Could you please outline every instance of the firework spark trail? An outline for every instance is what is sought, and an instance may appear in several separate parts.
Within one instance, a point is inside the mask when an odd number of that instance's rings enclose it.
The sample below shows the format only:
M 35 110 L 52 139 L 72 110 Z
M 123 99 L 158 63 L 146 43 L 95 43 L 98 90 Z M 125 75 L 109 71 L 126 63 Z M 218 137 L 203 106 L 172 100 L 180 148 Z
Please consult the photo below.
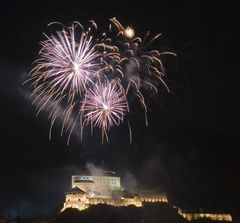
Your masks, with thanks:
M 107 134 L 111 127 L 115 125 L 120 125 L 123 121 L 125 115 L 128 110 L 128 106 L 125 92 L 121 85 L 115 81 L 110 82 L 107 80 L 96 84 L 86 92 L 84 101 L 81 108 L 82 116 L 84 120 L 83 123 L 90 125 L 94 127 L 96 126 L 102 130 L 102 143 L 105 137 L 109 141 Z
M 116 69 L 115 70 L 125 89 L 127 94 L 128 94 L 130 87 L 135 91 L 136 95 L 142 106 L 145 112 L 146 121 L 146 125 L 148 125 L 147 116 L 147 108 L 144 97 L 142 93 L 142 89 L 147 85 L 157 93 L 158 91 L 158 86 L 159 82 L 168 92 L 170 90 L 164 80 L 165 78 L 164 69 L 162 61 L 162 55 L 171 55 L 176 56 L 176 54 L 172 52 L 165 51 L 160 53 L 158 50 L 153 50 L 149 51 L 147 48 L 154 40 L 158 38 L 162 34 L 159 34 L 148 40 L 150 36 L 150 32 L 147 32 L 143 39 L 135 35 L 134 29 L 130 27 L 125 28 L 115 17 L 110 20 L 111 24 L 117 29 L 117 44 L 119 51 L 120 57 L 111 62 L 115 65 L 111 66 Z

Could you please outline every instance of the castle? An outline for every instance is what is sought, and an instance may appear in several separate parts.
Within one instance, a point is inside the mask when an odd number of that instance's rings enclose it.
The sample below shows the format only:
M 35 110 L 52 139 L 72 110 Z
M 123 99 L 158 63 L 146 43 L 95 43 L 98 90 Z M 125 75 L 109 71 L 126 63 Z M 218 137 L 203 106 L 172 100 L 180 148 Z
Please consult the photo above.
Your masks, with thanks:
M 124 206 L 133 205 L 137 207 L 141 207 L 143 202 L 168 202 L 165 194 L 139 193 L 138 194 L 129 192 L 123 189 L 121 185 L 120 177 L 116 175 L 114 171 L 104 171 L 103 175 L 72 175 L 72 186 L 71 190 L 66 193 L 64 205 L 62 211 L 68 208 L 75 208 L 79 210 L 83 210 L 87 208 L 91 205 L 101 204 L 105 204 L 115 206 Z
M 87 208 L 92 205 L 103 204 L 114 206 L 126 206 L 133 205 L 137 207 L 142 207 L 144 202 L 148 202 L 169 203 L 165 194 L 142 193 L 144 192 L 137 193 L 124 190 L 121 185 L 121 181 L 120 177 L 116 175 L 114 171 L 105 171 L 100 175 L 73 175 L 72 177 L 71 190 L 66 193 L 65 197 L 65 201 L 61 212 L 68 208 L 75 208 L 79 210 L 83 210 Z M 180 208 L 173 206 L 173 208 L 177 209 L 177 213 L 184 218 L 189 221 L 195 220 L 208 219 L 218 221 L 232 222 L 232 215 L 225 213 L 212 213 L 208 212 L 204 213 L 196 212 L 193 213 L 185 211 Z

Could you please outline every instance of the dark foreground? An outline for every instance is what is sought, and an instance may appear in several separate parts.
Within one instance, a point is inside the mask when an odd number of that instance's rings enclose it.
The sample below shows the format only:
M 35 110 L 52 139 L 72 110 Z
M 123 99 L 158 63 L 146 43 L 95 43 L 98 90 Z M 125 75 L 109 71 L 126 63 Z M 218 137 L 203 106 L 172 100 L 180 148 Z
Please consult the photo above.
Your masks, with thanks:
M 8 220 L 0 217 L 0 223 L 190 223 L 186 220 L 179 215 L 178 216 L 177 209 L 173 208 L 167 204 L 154 204 L 146 204 L 142 207 L 138 208 L 134 206 L 122 207 L 115 207 L 101 204 L 101 205 L 92 206 L 85 210 L 84 211 L 80 211 L 76 209 L 66 209 L 64 212 L 56 214 L 50 218 L 40 218 L 25 220 L 20 219 Z M 193 220 L 192 223 L 225 223 L 222 221 L 213 221 L 209 219 Z
M 53 221 L 55 223 L 74 223 L 78 222 L 85 223 L 144 223 L 183 223 L 187 222 L 177 214 L 176 210 L 172 208 L 167 205 L 159 205 L 153 204 L 155 205 L 146 205 L 140 208 L 137 208 L 133 206 L 123 207 L 114 207 L 105 205 L 101 205 L 93 206 L 84 211 L 80 211 L 73 209 L 69 209 L 58 215 L 57 215 Z

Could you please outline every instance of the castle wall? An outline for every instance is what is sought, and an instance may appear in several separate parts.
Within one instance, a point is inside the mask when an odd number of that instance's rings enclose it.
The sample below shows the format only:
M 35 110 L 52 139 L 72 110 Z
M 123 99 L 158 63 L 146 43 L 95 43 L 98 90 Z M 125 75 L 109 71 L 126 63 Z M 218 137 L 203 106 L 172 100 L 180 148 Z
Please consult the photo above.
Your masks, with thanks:
M 142 206 L 142 202 L 167 202 L 166 197 L 163 195 L 152 195 L 146 196 L 148 195 L 140 196 L 135 196 L 132 198 L 126 198 L 116 199 L 108 198 L 94 197 L 92 198 L 85 195 L 87 194 L 66 194 L 66 201 L 65 201 L 63 210 L 67 208 L 76 208 L 80 210 L 86 209 L 88 207 L 92 205 L 103 204 L 119 207 L 122 206 L 126 206 L 133 205 L 137 207 L 141 207 Z
M 67 208 L 76 208 L 80 210 L 82 210 L 86 208 L 86 204 L 85 206 L 87 199 L 86 194 L 80 193 L 67 193 L 65 199 L 64 206 L 62 210 L 62 211 L 66 209 Z
M 62 210 L 63 211 L 68 208 L 75 208 L 79 210 L 83 210 L 86 209 L 86 203 L 82 201 L 66 201 L 64 204 L 64 206 Z
M 85 202 L 87 198 L 86 195 L 87 194 L 77 193 L 67 193 L 65 199 L 67 201 L 81 201 Z
M 178 214 L 181 215 L 181 216 L 189 221 L 203 219 L 210 219 L 216 221 L 225 221 L 232 222 L 232 216 L 229 214 L 225 214 L 209 213 L 191 213 L 183 212 L 179 207 L 178 210 Z
M 104 204 L 118 207 L 121 206 L 126 206 L 133 205 L 137 207 L 141 207 L 142 205 L 142 204 L 141 200 L 136 197 L 132 198 L 128 198 L 118 199 L 96 198 L 89 198 L 87 204 L 91 205 Z
M 141 201 L 144 202 L 168 202 L 166 195 L 162 194 L 139 194 L 139 196 L 138 196 Z

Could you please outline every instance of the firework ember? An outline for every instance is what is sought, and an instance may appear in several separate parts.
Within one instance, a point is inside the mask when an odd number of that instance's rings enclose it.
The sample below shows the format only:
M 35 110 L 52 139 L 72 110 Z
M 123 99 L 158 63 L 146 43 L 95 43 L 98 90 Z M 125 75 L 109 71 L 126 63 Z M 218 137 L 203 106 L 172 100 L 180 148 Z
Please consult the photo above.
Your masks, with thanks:
M 167 91 L 170 91 L 165 81 L 165 75 L 162 60 L 162 55 L 172 55 L 176 56 L 175 53 L 166 51 L 160 52 L 157 50 L 148 50 L 148 49 L 152 42 L 160 36 L 159 34 L 150 39 L 150 31 L 142 38 L 135 36 L 135 31 L 129 27 L 125 28 L 116 18 L 109 19 L 117 31 L 117 39 L 116 44 L 118 47 L 120 56 L 113 61 L 113 67 L 118 72 L 115 72 L 117 76 L 121 81 L 128 94 L 130 88 L 132 88 L 141 104 L 144 109 L 146 116 L 147 108 L 144 97 L 141 90 L 145 88 L 146 89 L 154 90 L 157 94 L 159 86 L 163 86 Z M 148 123 L 146 117 L 146 125 Z

